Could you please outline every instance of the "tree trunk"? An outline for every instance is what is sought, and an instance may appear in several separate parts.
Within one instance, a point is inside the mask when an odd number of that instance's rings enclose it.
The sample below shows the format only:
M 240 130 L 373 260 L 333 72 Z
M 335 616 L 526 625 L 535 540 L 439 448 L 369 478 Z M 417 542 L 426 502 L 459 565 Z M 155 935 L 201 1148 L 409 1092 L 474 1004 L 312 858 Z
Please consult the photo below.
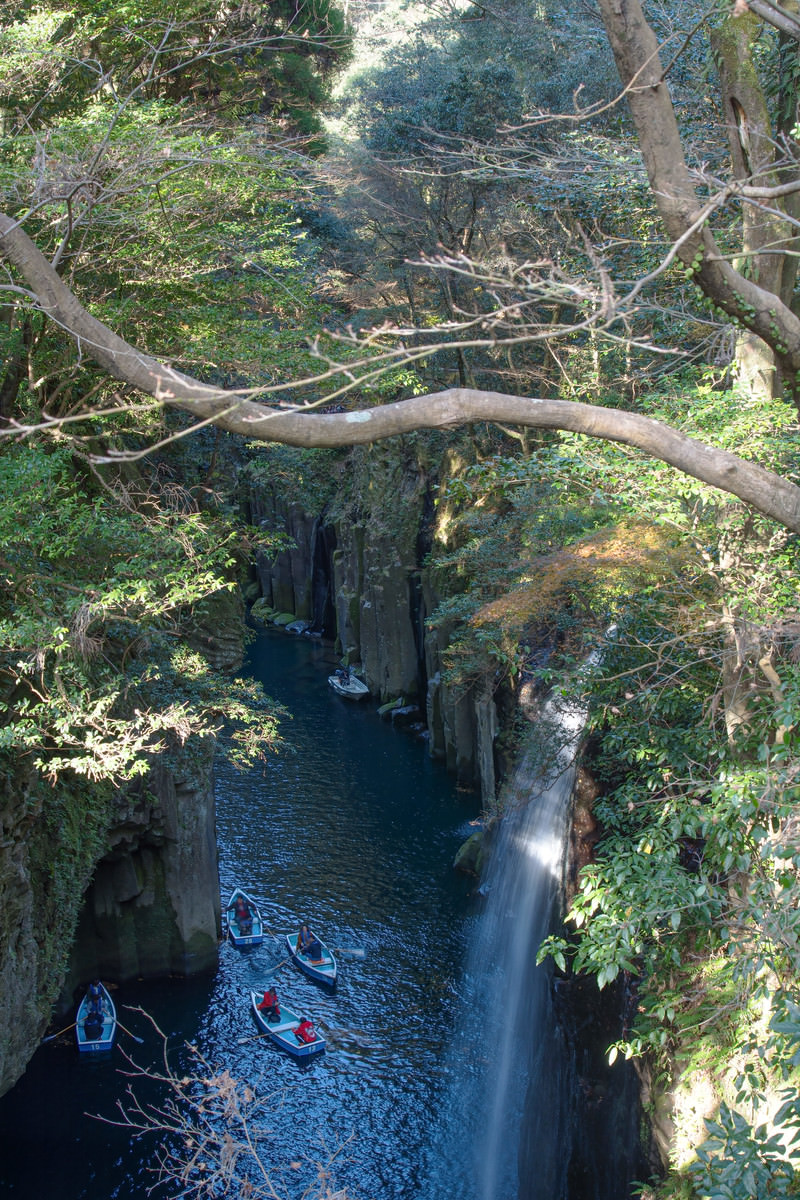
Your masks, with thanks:
M 729 452 L 707 446 L 660 422 L 635 413 L 567 401 L 514 396 L 468 389 L 456 389 L 363 410 L 338 414 L 317 414 L 312 411 L 273 409 L 247 398 L 247 392 L 217 389 L 175 370 L 131 346 L 85 310 L 16 221 L 0 213 L 0 251 L 23 276 L 43 311 L 76 339 L 82 350 L 112 375 L 166 404 L 186 410 L 200 422 L 207 422 L 249 438 L 308 447 L 334 447 L 368 443 L 421 428 L 453 428 L 474 421 L 571 431 L 632 446 L 740 499 L 792 531 L 800 534 L 800 488 L 789 480 Z
M 797 82 L 800 71 L 800 40 L 781 32 L 780 37 L 780 59 L 779 104 L 776 132 L 792 161 L 793 172 L 795 176 L 800 173 L 800 146 L 793 135 L 800 122 L 800 89 Z M 795 287 L 798 274 L 798 252 L 800 248 L 800 238 L 795 237 L 793 247 L 795 253 L 785 256 L 781 286 L 781 297 L 785 304 L 793 307 L 796 313 Z M 788 197 L 785 204 L 787 216 L 797 223 L 793 228 L 800 229 L 800 192 Z M 793 13 L 800 26 L 800 0 L 783 0 L 783 11 Z
M 781 181 L 776 172 L 778 153 L 766 100 L 752 58 L 753 47 L 762 28 L 761 22 L 749 12 L 739 17 L 730 17 L 712 33 L 712 47 L 718 67 L 734 178 L 759 186 L 773 187 Z M 791 241 L 791 225 L 772 206 L 768 209 L 759 205 L 742 203 L 742 255 L 735 264 L 742 274 L 780 297 L 783 293 L 783 271 Z M 737 340 L 736 369 L 740 383 L 748 393 L 770 398 L 783 392 L 783 383 L 775 369 L 775 359 L 771 349 L 762 339 L 750 331 L 744 331 Z
M 5 363 L 0 382 L 0 425 L 7 425 L 13 415 L 20 387 L 27 374 L 32 332 L 30 315 L 24 314 L 21 318 L 15 309 L 10 318 L 8 335 L 13 343 Z
M 639 0 L 597 0 L 633 117 L 653 195 L 667 232 L 676 245 L 679 259 L 690 268 L 699 287 L 717 306 L 770 346 L 790 394 L 800 402 L 800 320 L 778 293 L 735 268 L 718 247 L 707 223 L 715 208 L 715 201 L 700 203 L 684 155 L 679 129 L 660 59 L 658 41 L 646 21 Z

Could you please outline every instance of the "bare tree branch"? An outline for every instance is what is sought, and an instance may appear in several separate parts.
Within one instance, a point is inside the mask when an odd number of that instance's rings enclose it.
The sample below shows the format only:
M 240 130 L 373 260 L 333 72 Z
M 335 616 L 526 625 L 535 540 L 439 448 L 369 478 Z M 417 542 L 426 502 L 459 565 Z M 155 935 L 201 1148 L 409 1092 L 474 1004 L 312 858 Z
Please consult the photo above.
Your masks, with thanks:
M 740 499 L 795 532 L 800 532 L 800 489 L 790 481 L 730 453 L 706 445 L 652 419 L 638 414 L 567 401 L 517 396 L 459 388 L 360 411 L 330 414 L 272 408 L 249 399 L 247 393 L 211 387 L 154 359 L 130 345 L 86 311 L 17 223 L 0 213 L 0 251 L 19 270 L 38 298 L 41 309 L 75 338 L 81 348 L 113 376 L 169 405 L 189 411 L 198 421 L 212 421 L 226 430 L 256 439 L 308 447 L 335 447 L 368 443 L 421 428 L 447 429 L 479 420 L 519 426 L 567 430 L 632 446 Z
M 663 222 L 672 242 L 681 242 L 679 257 L 692 271 L 701 289 L 717 306 L 761 338 L 772 349 L 787 386 L 797 395 L 800 376 L 800 318 L 779 296 L 735 268 L 720 249 L 708 225 L 699 223 L 703 208 L 685 158 L 679 128 L 659 56 L 659 46 L 655 34 L 647 22 L 639 0 L 597 0 L 635 124 L 651 188 Z

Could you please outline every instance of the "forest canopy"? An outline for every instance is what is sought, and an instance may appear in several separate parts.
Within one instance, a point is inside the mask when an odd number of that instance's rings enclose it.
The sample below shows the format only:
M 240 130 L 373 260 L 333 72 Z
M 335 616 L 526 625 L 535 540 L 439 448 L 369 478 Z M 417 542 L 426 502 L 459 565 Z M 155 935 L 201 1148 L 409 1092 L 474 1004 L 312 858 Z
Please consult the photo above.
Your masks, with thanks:
M 798 296 L 798 8 L 794 0 L 641 5 L 637 0 L 430 8 L 401 4 L 268 4 L 223 7 L 196 0 L 176 12 L 162 0 L 120 4 L 15 4 L 0 19 L 1 296 L 0 465 L 3 481 L 2 752 L 49 778 L 71 773 L 120 782 L 177 739 L 210 734 L 226 719 L 255 722 L 248 753 L 275 739 L 274 709 L 232 689 L 187 642 L 211 599 L 235 593 L 242 565 L 266 537 L 236 514 L 233 460 L 240 454 L 283 481 L 293 473 L 263 442 L 318 449 L 318 484 L 336 481 L 337 450 L 367 472 L 366 445 L 381 436 L 425 466 L 436 490 L 431 555 L 452 686 L 570 686 L 589 647 L 600 648 L 604 669 L 592 687 L 586 758 L 597 788 L 598 850 L 576 882 L 566 932 L 546 946 L 559 970 L 590 972 L 604 988 L 635 980 L 636 1012 L 611 1054 L 640 1057 L 666 1078 L 677 1108 L 691 1109 L 691 1076 L 701 1062 L 717 1088 L 713 1128 L 672 1147 L 675 1174 L 663 1195 L 747 1197 L 796 1194 L 798 991 L 798 608 L 800 324 Z

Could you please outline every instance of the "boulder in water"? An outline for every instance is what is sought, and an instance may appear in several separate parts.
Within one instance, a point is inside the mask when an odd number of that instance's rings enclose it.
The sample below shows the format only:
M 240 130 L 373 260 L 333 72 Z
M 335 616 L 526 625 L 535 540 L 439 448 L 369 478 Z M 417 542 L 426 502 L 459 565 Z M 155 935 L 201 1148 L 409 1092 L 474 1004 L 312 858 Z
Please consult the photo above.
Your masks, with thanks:
M 484 866 L 486 853 L 485 842 L 485 835 L 483 830 L 478 830 L 469 837 L 462 845 L 457 852 L 453 863 L 454 869 L 473 876 L 480 877 Z
M 287 632 L 298 634 L 302 634 L 305 633 L 309 626 L 309 621 L 298 619 L 291 622 L 285 626 Z

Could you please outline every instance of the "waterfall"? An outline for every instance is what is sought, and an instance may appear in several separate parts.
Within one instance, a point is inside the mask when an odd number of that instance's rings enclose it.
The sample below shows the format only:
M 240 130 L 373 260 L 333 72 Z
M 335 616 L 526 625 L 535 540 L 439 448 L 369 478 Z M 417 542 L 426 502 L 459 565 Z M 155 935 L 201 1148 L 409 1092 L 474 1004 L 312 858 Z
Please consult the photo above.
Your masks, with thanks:
M 575 756 L 586 712 L 557 698 L 546 705 L 504 795 L 504 816 L 491 852 L 491 865 L 481 890 L 486 892 L 485 910 L 476 918 L 460 1000 L 460 1014 L 448 1066 L 446 1111 L 441 1120 L 434 1151 L 439 1160 L 429 1194 L 452 1200 L 561 1200 L 565 1194 L 569 1133 L 569 1058 L 552 1010 L 550 965 L 536 966 L 536 953 L 559 913 L 566 854 L 569 810 L 575 775 Z M 520 1185 L 519 1157 L 535 1164 L 535 1177 Z

